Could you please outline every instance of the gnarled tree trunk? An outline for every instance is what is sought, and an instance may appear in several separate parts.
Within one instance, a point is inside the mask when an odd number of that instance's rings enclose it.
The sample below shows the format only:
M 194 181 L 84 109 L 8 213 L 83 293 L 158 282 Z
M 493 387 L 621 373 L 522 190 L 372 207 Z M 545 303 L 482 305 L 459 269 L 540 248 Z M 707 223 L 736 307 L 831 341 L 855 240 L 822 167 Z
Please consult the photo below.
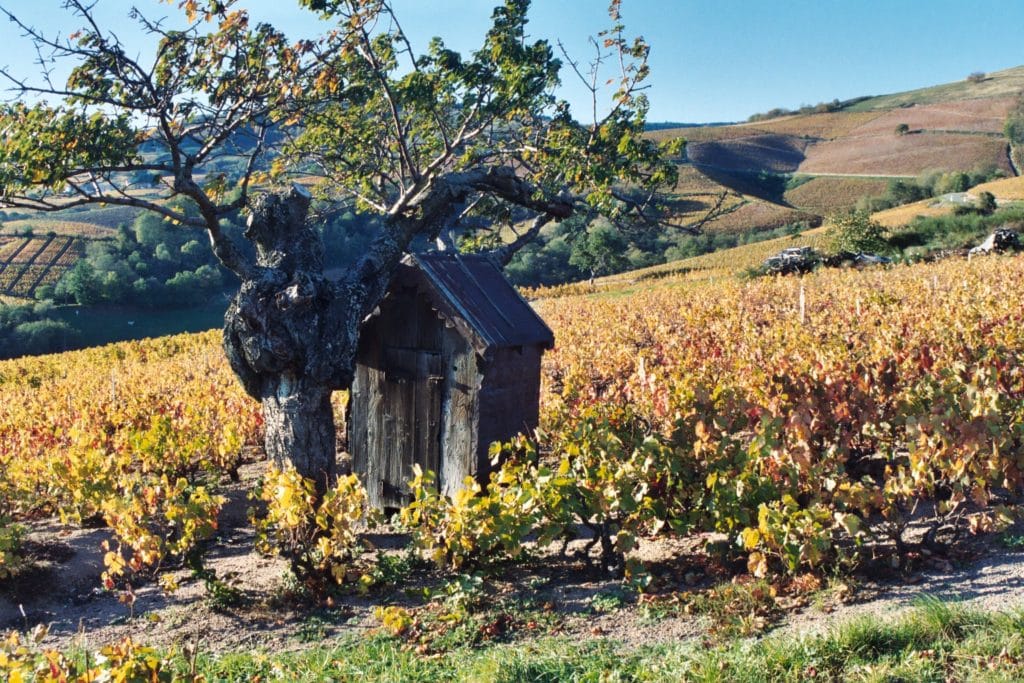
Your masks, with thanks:
M 229 362 L 250 396 L 261 402 L 265 424 L 265 451 L 279 467 L 291 463 L 301 475 L 314 479 L 321 494 L 334 482 L 336 474 L 335 428 L 330 400 L 333 391 L 350 387 L 359 327 L 351 322 L 360 309 L 351 299 L 345 301 L 343 287 L 323 277 L 323 245 L 316 231 L 305 222 L 311 196 L 296 187 L 286 195 L 265 195 L 253 204 L 246 235 L 257 247 L 257 260 L 252 277 L 246 278 L 225 315 L 224 346 Z

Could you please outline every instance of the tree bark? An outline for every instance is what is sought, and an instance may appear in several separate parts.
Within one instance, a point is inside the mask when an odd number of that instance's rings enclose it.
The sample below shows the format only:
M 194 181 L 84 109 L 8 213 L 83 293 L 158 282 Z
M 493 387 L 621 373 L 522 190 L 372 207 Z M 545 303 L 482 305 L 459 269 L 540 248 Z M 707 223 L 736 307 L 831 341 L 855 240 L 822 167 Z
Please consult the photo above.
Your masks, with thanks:
M 336 477 L 335 424 L 330 398 L 332 392 L 329 387 L 312 384 L 288 374 L 277 377 L 276 390 L 266 392 L 262 400 L 262 406 L 266 432 L 265 447 L 268 456 L 279 466 L 289 463 L 304 476 L 315 480 L 318 491 L 326 491 L 334 482 Z

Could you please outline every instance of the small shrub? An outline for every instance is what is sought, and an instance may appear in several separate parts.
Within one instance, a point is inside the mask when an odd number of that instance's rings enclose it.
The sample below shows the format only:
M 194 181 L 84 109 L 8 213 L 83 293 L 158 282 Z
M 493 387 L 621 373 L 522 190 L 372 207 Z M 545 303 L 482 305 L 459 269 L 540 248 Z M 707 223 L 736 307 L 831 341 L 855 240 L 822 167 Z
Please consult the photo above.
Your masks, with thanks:
M 520 556 L 526 536 L 531 532 L 537 519 L 535 506 L 524 504 L 510 487 L 520 482 L 519 471 L 512 465 L 505 465 L 492 479 L 485 492 L 474 479 L 467 477 L 461 490 L 450 499 L 437 491 L 436 474 L 414 466 L 414 479 L 409 483 L 413 501 L 401 511 L 401 522 L 412 531 L 414 546 L 422 558 L 431 561 L 439 567 L 457 569 L 486 562 L 514 559 Z
M 20 546 L 23 530 L 21 526 L 11 522 L 10 518 L 0 516 L 0 579 L 6 578 L 19 564 L 18 550 Z
M 0 672 L 7 681 L 146 681 L 160 682 L 185 679 L 173 675 L 173 662 L 153 648 L 136 645 L 130 637 L 105 647 L 82 659 L 64 654 L 55 650 L 42 648 L 41 644 L 48 634 L 48 628 L 40 625 L 25 637 L 13 632 L 0 641 Z
M 116 545 L 103 541 L 105 569 L 102 577 L 105 588 L 113 589 L 119 580 L 129 579 L 133 574 L 149 574 L 159 571 L 169 558 L 181 558 L 193 570 L 202 570 L 202 542 L 211 537 L 217 528 L 217 517 L 224 501 L 222 496 L 212 494 L 206 487 L 193 485 L 184 478 L 173 479 L 163 475 L 159 477 L 140 477 L 127 483 L 123 482 L 102 501 L 100 509 L 106 522 L 117 538 Z M 175 587 L 173 582 L 165 582 L 164 587 L 170 590 Z
M 983 191 L 978 194 L 977 207 L 980 212 L 986 215 L 990 215 L 995 212 L 997 205 L 995 196 L 991 192 Z
M 337 484 L 320 499 L 316 496 L 314 480 L 303 477 L 293 469 L 280 470 L 274 469 L 266 476 L 257 496 L 268 505 L 265 519 L 254 521 L 257 531 L 257 549 L 268 554 L 281 554 L 289 559 L 295 576 L 316 591 L 321 591 L 332 581 L 336 584 L 359 580 L 357 573 L 351 572 L 355 560 L 362 549 L 361 531 L 375 520 L 368 510 L 367 496 L 356 475 L 340 477 Z
M 540 464 L 536 445 L 521 437 L 510 443 L 494 445 L 492 454 L 504 463 L 485 488 L 468 478 L 463 489 L 450 498 L 437 493 L 434 474 L 417 470 L 411 485 L 413 500 L 402 512 L 402 522 L 413 532 L 413 543 L 423 558 L 453 569 L 522 557 L 525 539 L 533 537 L 540 548 L 562 540 L 563 548 L 584 529 L 590 532 L 585 554 L 598 547 L 603 568 L 613 575 L 626 575 L 641 588 L 647 579 L 641 567 L 627 564 L 625 557 L 635 546 L 640 533 L 670 526 L 682 532 L 687 522 L 674 497 L 681 464 L 667 445 L 638 427 L 627 409 L 591 406 L 569 419 L 561 419 L 559 428 L 548 435 L 547 447 L 558 457 L 552 464 Z
M 854 212 L 845 215 L 832 218 L 832 225 L 829 230 L 830 246 L 833 253 L 845 252 L 858 253 L 876 253 L 882 251 L 887 247 L 886 236 L 886 228 L 874 220 L 865 212 Z

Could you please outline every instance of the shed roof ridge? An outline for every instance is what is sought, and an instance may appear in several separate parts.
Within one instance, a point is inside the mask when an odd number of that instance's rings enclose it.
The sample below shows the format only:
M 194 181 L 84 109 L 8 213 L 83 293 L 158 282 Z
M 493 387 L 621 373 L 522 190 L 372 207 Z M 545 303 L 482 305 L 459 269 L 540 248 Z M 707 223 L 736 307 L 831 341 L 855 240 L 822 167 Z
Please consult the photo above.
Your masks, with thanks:
M 463 271 L 482 292 L 487 301 L 496 312 L 510 327 L 515 328 L 515 324 L 509 319 L 489 294 L 486 289 L 473 274 L 465 264 L 463 260 L 463 255 L 456 253 L 455 260 L 460 266 Z M 488 263 L 493 269 L 494 265 L 487 257 L 482 257 L 482 261 Z
M 484 344 L 483 348 L 520 346 L 526 344 L 542 344 L 549 349 L 553 344 L 553 334 L 543 319 L 518 290 L 510 283 L 497 264 L 485 255 L 447 252 L 420 252 L 408 254 L 404 262 L 420 273 L 421 280 L 467 328 L 463 333 L 472 332 Z
M 487 332 L 485 325 L 469 310 L 464 305 L 457 293 L 447 286 L 427 264 L 424 260 L 420 259 L 418 254 L 411 254 L 419 265 L 421 270 L 426 274 L 431 284 L 439 290 L 458 312 L 470 325 L 488 346 L 494 346 L 499 341 Z

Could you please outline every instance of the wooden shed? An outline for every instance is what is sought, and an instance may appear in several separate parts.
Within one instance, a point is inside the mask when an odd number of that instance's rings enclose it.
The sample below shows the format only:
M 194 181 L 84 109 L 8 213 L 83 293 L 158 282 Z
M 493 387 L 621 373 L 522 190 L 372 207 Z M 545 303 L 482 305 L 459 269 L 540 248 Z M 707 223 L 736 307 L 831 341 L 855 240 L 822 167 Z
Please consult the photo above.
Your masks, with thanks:
M 409 501 L 408 481 L 413 477 L 413 464 L 437 473 L 439 490 L 451 496 L 469 475 L 484 483 L 490 473 L 489 444 L 537 426 L 541 356 L 554 343 L 553 333 L 488 257 L 434 252 L 406 256 L 378 309 L 363 323 L 348 413 L 348 440 L 354 471 L 364 480 L 372 506 L 386 510 L 400 508 Z

